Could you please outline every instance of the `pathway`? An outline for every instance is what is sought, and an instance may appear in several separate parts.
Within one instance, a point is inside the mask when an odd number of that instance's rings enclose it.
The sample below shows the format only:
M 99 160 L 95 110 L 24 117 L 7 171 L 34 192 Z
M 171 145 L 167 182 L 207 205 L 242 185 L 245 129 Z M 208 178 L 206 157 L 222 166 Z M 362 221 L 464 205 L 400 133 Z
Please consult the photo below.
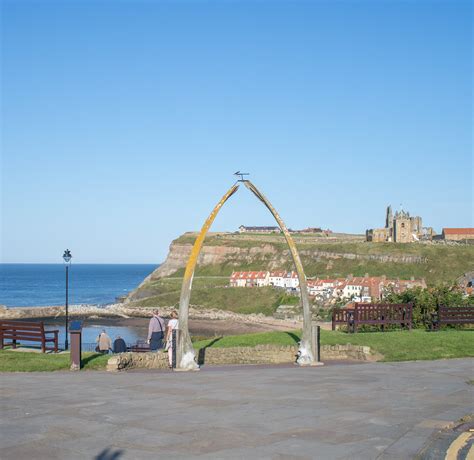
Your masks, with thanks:
M 352 365 L 337 364 L 314 368 L 300 368 L 293 366 L 208 368 L 195 373 L 149 372 L 133 372 L 113 374 L 103 372 L 8 374 L 0 374 L 0 459 L 121 459 L 185 458 L 196 456 L 203 458 L 238 458 L 401 459 L 412 458 L 427 445 L 438 430 L 474 411 L 473 386 L 466 383 L 474 375 L 474 359 Z

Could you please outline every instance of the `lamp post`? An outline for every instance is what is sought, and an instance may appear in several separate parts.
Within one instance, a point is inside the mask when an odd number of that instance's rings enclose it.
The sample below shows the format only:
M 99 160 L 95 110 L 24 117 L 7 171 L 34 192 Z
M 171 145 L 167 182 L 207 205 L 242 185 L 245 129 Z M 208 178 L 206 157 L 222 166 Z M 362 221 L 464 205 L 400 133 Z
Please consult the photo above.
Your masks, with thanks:
M 70 262 L 72 258 L 71 252 L 68 248 L 64 251 L 63 258 L 65 263 L 66 273 L 66 295 L 65 312 L 66 316 L 65 321 L 65 350 L 68 350 L 68 274 Z

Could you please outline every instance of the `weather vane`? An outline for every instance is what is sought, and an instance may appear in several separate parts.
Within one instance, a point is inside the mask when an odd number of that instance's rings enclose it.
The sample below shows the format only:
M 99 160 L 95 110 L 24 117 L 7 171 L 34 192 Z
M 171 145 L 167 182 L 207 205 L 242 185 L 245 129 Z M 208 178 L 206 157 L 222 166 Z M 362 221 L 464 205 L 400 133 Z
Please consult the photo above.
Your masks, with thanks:
M 250 174 L 248 173 L 244 173 L 240 172 L 240 170 L 234 173 L 235 176 L 240 176 L 239 182 L 245 182 L 244 176 L 248 176 Z

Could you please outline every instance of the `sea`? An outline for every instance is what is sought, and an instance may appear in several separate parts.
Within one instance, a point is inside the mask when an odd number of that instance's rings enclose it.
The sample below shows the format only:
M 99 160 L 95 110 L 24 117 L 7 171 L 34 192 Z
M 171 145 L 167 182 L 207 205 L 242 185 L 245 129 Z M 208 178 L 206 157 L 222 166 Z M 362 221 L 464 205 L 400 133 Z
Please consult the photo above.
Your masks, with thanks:
M 69 305 L 78 305 L 83 304 L 100 306 L 115 303 L 117 298 L 125 295 L 138 286 L 142 280 L 159 266 L 156 264 L 71 264 L 69 268 Z M 0 264 L 0 305 L 14 307 L 52 306 L 65 304 L 65 264 Z
M 103 306 L 115 303 L 117 298 L 124 296 L 139 285 L 143 279 L 157 268 L 159 264 L 71 264 L 69 268 L 69 305 L 90 305 Z M 0 264 L 0 304 L 9 307 L 32 307 L 65 305 L 65 266 L 61 264 Z M 124 326 L 110 326 L 105 329 L 112 339 L 119 335 L 130 345 L 146 338 L 146 331 Z M 93 321 L 88 321 L 88 325 L 83 328 L 83 349 L 87 351 L 93 351 L 96 337 L 104 327 L 99 320 Z M 64 341 L 64 326 L 61 319 L 57 324 L 48 325 L 45 329 L 58 329 L 60 347 Z

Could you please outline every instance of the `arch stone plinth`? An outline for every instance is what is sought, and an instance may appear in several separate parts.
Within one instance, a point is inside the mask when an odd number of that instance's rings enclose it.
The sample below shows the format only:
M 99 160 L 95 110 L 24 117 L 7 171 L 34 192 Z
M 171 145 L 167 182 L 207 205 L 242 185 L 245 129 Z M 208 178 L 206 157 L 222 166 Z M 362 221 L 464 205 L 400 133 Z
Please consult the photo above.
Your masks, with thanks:
M 215 218 L 226 201 L 236 192 L 239 186 L 236 182 L 226 193 L 217 204 L 205 222 L 195 242 L 186 266 L 181 291 L 179 307 L 179 332 L 177 350 L 176 369 L 181 370 L 195 370 L 199 368 L 195 360 L 195 354 L 188 329 L 189 304 L 194 273 L 198 259 L 205 237 Z M 296 362 L 301 365 L 313 365 L 317 364 L 315 345 L 312 335 L 311 312 L 307 288 L 306 276 L 295 244 L 284 222 L 269 201 L 250 180 L 242 180 L 246 187 L 264 204 L 274 217 L 284 235 L 291 253 L 299 281 L 300 291 L 300 302 L 303 312 L 303 332 L 299 348 L 299 355 Z

